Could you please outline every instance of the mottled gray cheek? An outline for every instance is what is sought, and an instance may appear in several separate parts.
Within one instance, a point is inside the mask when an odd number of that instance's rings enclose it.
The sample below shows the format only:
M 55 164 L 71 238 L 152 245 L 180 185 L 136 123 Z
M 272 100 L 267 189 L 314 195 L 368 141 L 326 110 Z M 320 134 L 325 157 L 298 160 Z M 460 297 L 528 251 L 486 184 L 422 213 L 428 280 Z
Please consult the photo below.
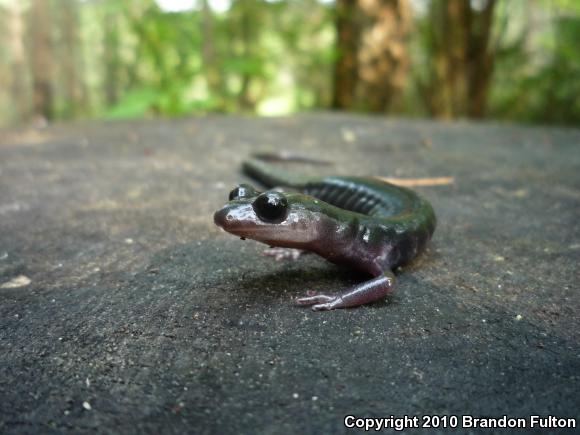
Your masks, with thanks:
M 214 222 L 219 226 L 226 230 L 244 223 L 253 222 L 257 220 L 255 213 L 250 205 L 242 205 L 238 204 L 234 205 L 228 204 L 214 214 Z
M 237 222 L 241 222 L 256 221 L 257 219 L 256 215 L 254 211 L 250 205 L 242 207 L 238 207 L 230 211 L 226 216 L 226 220 L 231 223 Z

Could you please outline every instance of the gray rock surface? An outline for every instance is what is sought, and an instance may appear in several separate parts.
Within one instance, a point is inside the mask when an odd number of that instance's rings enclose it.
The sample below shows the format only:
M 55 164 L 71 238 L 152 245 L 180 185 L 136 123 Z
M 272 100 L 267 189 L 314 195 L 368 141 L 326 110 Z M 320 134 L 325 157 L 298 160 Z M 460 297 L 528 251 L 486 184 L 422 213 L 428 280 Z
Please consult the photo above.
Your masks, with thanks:
M 41 130 L 9 130 L 0 134 L 0 433 L 342 433 L 345 414 L 367 417 L 441 414 L 526 417 L 533 414 L 579 417 L 580 404 L 580 130 L 491 124 L 443 123 L 324 114 L 277 119 L 218 117 L 179 120 L 57 125 Z M 261 255 L 264 246 L 223 233 L 212 222 L 212 213 L 224 203 L 232 186 L 245 179 L 238 170 L 242 159 L 255 150 L 287 150 L 336 162 L 333 168 L 294 166 L 304 172 L 407 177 L 455 176 L 453 185 L 416 188 L 433 203 L 440 221 L 429 250 L 399 273 L 397 291 L 387 301 L 356 309 L 317 313 L 293 305 L 293 300 L 309 289 L 333 291 L 365 278 L 308 255 L 293 262 L 275 262 Z

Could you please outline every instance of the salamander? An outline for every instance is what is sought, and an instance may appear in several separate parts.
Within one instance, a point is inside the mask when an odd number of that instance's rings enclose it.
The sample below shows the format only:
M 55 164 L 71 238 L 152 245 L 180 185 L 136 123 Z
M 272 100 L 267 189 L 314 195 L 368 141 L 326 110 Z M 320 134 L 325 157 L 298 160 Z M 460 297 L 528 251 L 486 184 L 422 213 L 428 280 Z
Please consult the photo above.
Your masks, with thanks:
M 360 306 L 383 298 L 391 292 L 395 284 L 394 269 L 408 262 L 424 250 L 436 227 L 436 216 L 430 203 L 412 190 L 373 178 L 336 176 L 322 177 L 307 177 L 284 170 L 269 159 L 252 157 L 243 163 L 243 169 L 246 174 L 264 185 L 268 190 L 261 192 L 248 184 L 240 184 L 230 192 L 228 203 L 214 214 L 214 222 L 224 230 L 243 239 L 252 239 L 277 248 L 291 248 L 314 253 L 337 265 L 346 266 L 370 275 L 369 280 L 340 292 L 329 294 L 310 292 L 296 301 L 298 305 L 311 306 L 313 310 L 328 310 Z M 273 187 L 284 187 L 292 190 L 282 191 Z

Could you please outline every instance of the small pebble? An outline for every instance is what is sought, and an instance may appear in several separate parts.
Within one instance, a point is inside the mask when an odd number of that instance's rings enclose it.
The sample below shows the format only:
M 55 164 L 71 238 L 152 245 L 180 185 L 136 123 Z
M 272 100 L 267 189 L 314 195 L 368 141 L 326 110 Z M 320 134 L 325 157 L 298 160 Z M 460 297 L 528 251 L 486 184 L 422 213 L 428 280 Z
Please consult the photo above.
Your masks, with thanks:
M 20 275 L 0 285 L 0 288 L 7 289 L 17 288 L 26 286 L 30 284 L 31 282 L 30 278 L 24 275 Z
M 344 129 L 340 132 L 342 133 L 342 137 L 345 142 L 347 142 L 351 143 L 356 141 L 356 135 L 354 131 L 348 129 Z
M 82 405 L 85 410 L 91 410 L 92 408 L 89 402 L 85 401 L 84 401 Z

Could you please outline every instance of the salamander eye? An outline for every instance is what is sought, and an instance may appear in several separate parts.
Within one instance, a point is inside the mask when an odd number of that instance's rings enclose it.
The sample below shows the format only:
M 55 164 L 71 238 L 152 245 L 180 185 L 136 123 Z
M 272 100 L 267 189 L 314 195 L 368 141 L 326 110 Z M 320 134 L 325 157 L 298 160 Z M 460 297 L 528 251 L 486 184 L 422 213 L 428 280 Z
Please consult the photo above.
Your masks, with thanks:
M 288 213 L 288 203 L 286 197 L 279 192 L 265 192 L 258 196 L 253 202 L 252 206 L 257 215 L 262 221 L 274 223 L 283 221 L 286 217 Z
M 230 192 L 229 197 L 229 201 L 241 199 L 254 197 L 259 194 L 253 187 L 247 184 L 241 184 L 235 188 Z

